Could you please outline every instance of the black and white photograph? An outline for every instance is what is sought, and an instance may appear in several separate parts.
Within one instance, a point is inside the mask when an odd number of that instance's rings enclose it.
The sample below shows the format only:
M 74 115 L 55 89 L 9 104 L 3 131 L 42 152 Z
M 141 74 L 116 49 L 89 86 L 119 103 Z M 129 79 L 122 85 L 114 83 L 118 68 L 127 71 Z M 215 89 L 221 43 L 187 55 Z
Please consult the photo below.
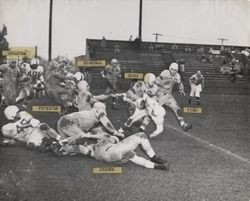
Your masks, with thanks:
M 0 201 L 250 201 L 250 86 L 249 82 L 250 58 L 250 0 L 0 0 Z

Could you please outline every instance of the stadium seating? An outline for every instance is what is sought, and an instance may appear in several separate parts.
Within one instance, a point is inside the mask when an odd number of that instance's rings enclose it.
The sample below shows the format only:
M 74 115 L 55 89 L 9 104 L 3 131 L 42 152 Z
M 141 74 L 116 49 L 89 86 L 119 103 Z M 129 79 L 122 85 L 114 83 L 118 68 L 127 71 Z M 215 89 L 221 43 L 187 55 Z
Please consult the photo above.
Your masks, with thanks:
M 133 42 L 108 40 L 106 42 L 106 48 L 101 48 L 101 40 L 95 40 L 87 39 L 87 44 L 91 49 L 91 44 L 95 44 L 95 54 L 90 57 L 91 60 L 106 60 L 108 64 L 113 57 L 120 61 L 123 73 L 129 72 L 138 73 L 144 73 L 151 72 L 157 75 L 162 71 L 168 67 L 170 63 L 184 58 L 185 64 L 184 84 L 188 92 L 189 89 L 188 78 L 198 70 L 201 70 L 203 75 L 205 76 L 205 93 L 234 94 L 245 94 L 249 93 L 249 88 L 248 77 L 238 78 L 235 83 L 231 83 L 229 75 L 222 75 L 220 72 L 220 67 L 224 59 L 224 55 L 211 55 L 212 63 L 202 63 L 200 58 L 202 54 L 195 51 L 189 52 L 179 51 L 186 46 L 184 46 L 178 51 L 173 52 L 170 48 L 171 44 L 162 43 L 159 47 L 162 49 L 149 50 L 149 44 L 153 43 L 142 42 L 139 50 L 133 46 Z M 100 72 L 104 67 L 99 68 L 91 68 L 90 72 L 91 72 L 93 80 L 91 88 L 98 89 L 104 89 L 104 79 L 101 78 Z M 128 89 L 132 80 L 121 79 L 119 82 L 119 86 L 122 91 Z M 119 55 L 114 53 L 114 45 L 119 45 L 120 51 Z M 190 45 L 194 51 L 195 49 L 195 45 Z M 197 46 L 196 49 L 203 45 Z

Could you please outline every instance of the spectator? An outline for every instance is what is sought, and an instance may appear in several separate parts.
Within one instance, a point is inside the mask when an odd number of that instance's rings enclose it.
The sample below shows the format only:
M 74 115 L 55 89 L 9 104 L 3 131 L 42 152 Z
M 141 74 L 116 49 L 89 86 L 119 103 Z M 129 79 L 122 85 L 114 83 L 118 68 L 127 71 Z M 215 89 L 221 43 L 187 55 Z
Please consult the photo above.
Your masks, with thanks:
M 154 50 L 154 48 L 153 44 L 150 44 L 149 46 L 149 50 L 152 51 Z
M 101 48 L 106 48 L 106 39 L 103 35 L 103 37 L 101 41 L 101 45 L 100 43 Z
M 175 44 L 172 45 L 172 50 L 178 50 L 178 46 Z
M 117 43 L 114 47 L 114 54 L 119 54 L 120 52 L 120 47 Z
M 206 63 L 207 59 L 206 60 L 206 55 L 203 53 L 201 56 L 201 63 Z
M 192 75 L 189 79 L 189 81 L 191 89 L 189 100 L 189 104 L 191 104 L 192 99 L 195 95 L 196 98 L 196 101 L 197 105 L 200 105 L 200 94 L 204 88 L 204 77 L 201 73 L 201 71 L 197 71 L 197 73 Z
M 141 38 L 138 36 L 134 41 L 135 49 L 139 49 L 141 44 Z
M 132 42 L 133 41 L 133 37 L 134 36 L 130 35 L 129 40 L 129 42 Z

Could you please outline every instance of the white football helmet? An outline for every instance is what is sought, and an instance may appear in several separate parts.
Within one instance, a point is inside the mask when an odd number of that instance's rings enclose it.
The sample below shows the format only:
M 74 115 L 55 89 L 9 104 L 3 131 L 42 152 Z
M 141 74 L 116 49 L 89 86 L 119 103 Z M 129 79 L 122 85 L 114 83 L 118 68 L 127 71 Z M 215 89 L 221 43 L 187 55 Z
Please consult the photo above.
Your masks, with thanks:
M 14 120 L 14 119 L 16 116 L 19 110 L 20 109 L 16 106 L 14 105 L 10 105 L 12 106 L 7 106 L 9 107 L 5 108 L 4 113 L 7 119 L 10 120 Z
M 172 76 L 174 76 L 178 71 L 178 64 L 176 63 L 171 63 L 171 65 L 169 67 L 169 71 Z
M 112 65 L 117 64 L 119 64 L 118 60 L 116 59 L 112 59 L 111 62 Z
M 80 72 L 78 72 L 74 74 L 74 76 L 78 82 L 82 80 L 84 80 L 84 74 Z
M 78 82 L 77 85 L 78 92 L 85 91 L 89 91 L 89 87 L 88 83 L 84 80 L 82 80 Z
M 145 74 L 144 78 L 144 82 L 148 84 L 149 86 L 153 86 L 154 84 L 154 80 L 155 82 L 156 76 L 152 73 L 149 73 Z
M 96 102 L 93 106 L 93 108 L 95 108 L 102 111 L 106 114 L 106 107 L 104 103 L 100 102 Z
M 31 61 L 31 65 L 39 65 L 40 62 L 38 58 L 33 58 Z

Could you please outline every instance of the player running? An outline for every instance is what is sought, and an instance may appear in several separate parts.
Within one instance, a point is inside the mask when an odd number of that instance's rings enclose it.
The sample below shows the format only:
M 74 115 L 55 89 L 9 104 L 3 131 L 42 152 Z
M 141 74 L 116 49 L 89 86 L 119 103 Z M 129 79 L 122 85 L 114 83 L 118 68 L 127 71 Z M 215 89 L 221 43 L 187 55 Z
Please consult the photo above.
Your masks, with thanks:
M 162 132 L 164 128 L 163 124 L 164 122 L 164 117 L 166 113 L 164 109 L 156 100 L 152 98 L 147 95 L 147 89 L 146 85 L 143 81 L 139 81 L 134 84 L 133 88 L 129 90 L 123 98 L 124 101 L 126 101 L 135 106 L 135 108 L 134 112 L 125 123 L 123 127 L 119 129 L 119 132 L 123 133 L 125 129 L 132 126 L 132 124 L 140 120 L 142 120 L 142 124 L 140 127 L 141 130 L 144 131 L 146 126 L 152 120 L 157 128 L 150 134 L 150 138 L 155 137 L 161 133 L 163 133 Z
M 112 59 L 111 61 L 111 65 L 107 65 L 105 68 L 105 70 L 101 71 L 101 73 L 102 77 L 106 79 L 106 86 L 107 88 L 105 94 L 109 94 L 117 92 L 117 82 L 118 80 L 121 76 L 121 70 L 120 65 L 117 59 Z M 117 98 L 115 97 L 113 97 L 113 109 L 118 109 L 117 104 Z
M 40 62 L 38 58 L 33 58 L 31 61 L 30 65 L 27 65 L 26 63 L 26 74 L 30 77 L 32 88 L 33 86 L 34 91 L 34 95 L 37 96 L 39 91 L 43 95 L 45 95 L 44 86 L 44 78 L 43 73 L 44 75 L 44 70 L 42 66 L 41 67 Z
M 165 70 L 161 72 L 161 74 L 156 78 L 154 82 L 158 87 L 156 98 L 160 105 L 163 105 L 168 107 L 173 111 L 181 126 L 184 131 L 186 131 L 192 128 L 192 125 L 185 122 L 182 112 L 179 106 L 174 98 L 172 94 L 172 89 L 175 84 L 178 84 L 179 88 L 179 91 L 180 95 L 185 95 L 184 88 L 183 84 L 182 84 L 180 76 L 178 73 L 178 64 L 176 63 L 171 63 L 169 70 Z

